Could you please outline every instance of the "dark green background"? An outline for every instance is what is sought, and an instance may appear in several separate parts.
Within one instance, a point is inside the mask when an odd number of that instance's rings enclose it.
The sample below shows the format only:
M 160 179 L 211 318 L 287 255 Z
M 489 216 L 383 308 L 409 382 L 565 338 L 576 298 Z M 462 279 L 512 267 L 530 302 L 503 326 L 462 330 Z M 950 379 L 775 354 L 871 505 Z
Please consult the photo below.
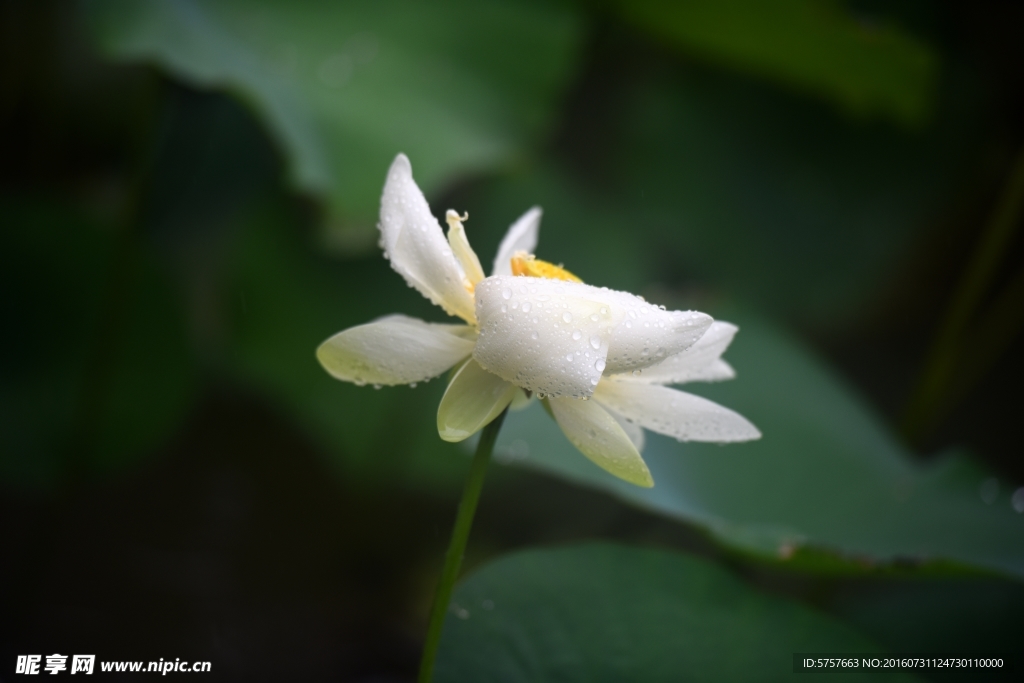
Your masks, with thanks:
M 439 441 L 434 418 L 444 381 L 378 391 L 333 382 L 314 361 L 314 347 L 337 330 L 395 311 L 439 321 L 445 317 L 393 273 L 375 245 L 376 205 L 390 159 L 405 151 L 434 211 L 470 211 L 467 234 L 486 265 L 510 222 L 535 203 L 545 209 L 538 254 L 596 284 L 633 291 L 669 307 L 694 307 L 738 324 L 732 383 L 691 389 L 745 414 L 765 433 L 760 443 L 719 447 L 650 439 L 647 454 L 657 485 L 650 493 L 613 481 L 577 454 L 540 410 L 510 416 L 484 491 L 459 598 L 497 585 L 515 606 L 481 632 L 460 621 L 444 635 L 439 672 L 454 680 L 591 680 L 586 666 L 656 680 L 782 680 L 805 633 L 834 634 L 817 642 L 906 652 L 1021 651 L 1024 598 L 1024 518 L 1009 502 L 1024 478 L 1020 441 L 1024 238 L 1016 215 L 954 351 L 952 380 L 938 391 L 925 426 L 908 435 L 901 425 L 950 302 L 1019 161 L 1024 140 L 1024 10 L 1008 2 L 834 2 L 830 0 L 393 2 L 12 2 L 0 8 L 0 320 L 0 614 L 0 677 L 11 674 L 18 653 L 96 653 L 99 659 L 210 659 L 216 680 L 411 680 L 467 460 L 465 449 Z M 748 657 L 720 670 L 714 658 L 684 657 L 678 671 L 662 655 L 688 627 L 728 655 L 730 631 L 664 619 L 646 624 L 644 605 L 666 605 L 742 624 Z M 621 612 L 623 634 L 654 639 L 605 669 L 604 629 L 582 645 L 572 640 L 594 607 Z M 637 577 L 637 594 L 614 590 L 615 568 Z M 535 585 L 565 600 L 542 609 L 529 598 Z M 721 602 L 680 587 L 712 584 Z M 458 658 L 487 646 L 497 653 L 473 663 Z M 535 663 L 531 675 L 501 663 Z M 592 565 L 591 583 L 572 581 Z

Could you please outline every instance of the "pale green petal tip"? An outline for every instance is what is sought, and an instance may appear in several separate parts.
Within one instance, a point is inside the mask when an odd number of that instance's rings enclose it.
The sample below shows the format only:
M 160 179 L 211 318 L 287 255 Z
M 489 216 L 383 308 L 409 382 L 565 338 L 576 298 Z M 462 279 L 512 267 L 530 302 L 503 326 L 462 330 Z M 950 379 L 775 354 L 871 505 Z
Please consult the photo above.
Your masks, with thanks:
M 654 481 L 645 463 L 643 463 L 643 468 L 641 472 L 638 472 L 636 478 L 626 479 L 629 482 L 644 488 L 654 488 Z
M 462 429 L 453 428 L 443 424 L 439 415 L 437 426 L 439 435 L 442 440 L 452 443 L 457 443 L 463 441 L 471 436 L 475 432 L 470 432 L 466 430 Z
M 519 388 L 488 372 L 470 359 L 454 374 L 438 407 L 437 418 L 438 433 L 441 439 L 450 442 L 461 442 L 478 431 L 495 419 L 512 401 Z
M 645 488 L 652 488 L 654 485 L 654 481 L 646 464 L 640 456 L 638 463 L 639 467 L 609 469 L 605 468 L 608 472 L 621 479 L 629 483 Z
M 608 420 L 607 428 L 618 433 L 617 443 L 624 448 L 618 453 L 601 449 L 592 449 L 593 445 L 579 439 L 579 435 L 570 430 L 556 417 L 549 399 L 542 399 L 540 403 L 552 419 L 558 424 L 568 439 L 580 453 L 613 476 L 643 488 L 653 488 L 654 482 L 648 467 L 637 449 L 618 423 L 604 411 L 600 411 Z

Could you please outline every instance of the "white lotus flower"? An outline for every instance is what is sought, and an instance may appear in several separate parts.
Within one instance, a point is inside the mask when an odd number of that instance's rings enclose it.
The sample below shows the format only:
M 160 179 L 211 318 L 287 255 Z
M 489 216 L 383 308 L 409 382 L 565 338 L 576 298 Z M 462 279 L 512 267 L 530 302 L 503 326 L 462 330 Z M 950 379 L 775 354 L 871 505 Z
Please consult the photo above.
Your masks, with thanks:
M 643 427 L 685 440 L 728 442 L 760 437 L 756 429 L 741 416 L 704 399 L 667 388 L 663 384 L 729 378 L 733 370 L 719 358 L 737 328 L 698 312 L 667 311 L 631 294 L 587 285 L 566 270 L 534 258 L 541 213 L 535 206 L 513 224 L 500 245 L 491 276 L 486 278 L 457 212 L 447 211 L 447 239 L 412 176 L 409 160 L 400 153 L 389 170 L 381 201 L 381 244 L 393 268 L 426 297 L 466 324 L 436 324 L 396 314 L 343 331 L 326 340 L 317 350 L 318 360 L 333 377 L 359 384 L 390 385 L 419 383 L 456 368 L 437 412 L 440 438 L 460 442 L 488 424 L 524 392 L 542 397 L 566 436 L 583 454 L 614 475 L 646 487 L 654 484 L 640 453 Z

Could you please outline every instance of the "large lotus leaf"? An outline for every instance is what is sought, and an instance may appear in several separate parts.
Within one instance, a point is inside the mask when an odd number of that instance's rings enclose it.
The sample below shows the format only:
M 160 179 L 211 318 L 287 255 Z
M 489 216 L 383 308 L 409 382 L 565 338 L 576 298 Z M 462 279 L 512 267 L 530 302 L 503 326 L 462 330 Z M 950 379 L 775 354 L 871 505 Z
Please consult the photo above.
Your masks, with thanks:
M 922 41 L 885 20 L 855 13 L 836 0 L 632 0 L 620 3 L 623 14 L 639 26 L 659 36 L 689 54 L 778 81 L 795 88 L 830 99 L 848 111 L 861 116 L 876 114 L 909 124 L 918 124 L 928 116 L 938 58 Z
M 0 269 L 5 293 L 1 312 L 8 334 L 3 335 L 0 368 L 0 451 L 0 476 L 20 483 L 45 486 L 63 478 L 111 468 L 151 451 L 179 425 L 195 396 L 197 385 L 184 317 L 166 277 L 142 239 L 124 235 L 67 207 L 39 200 L 5 203 L 0 209 L 3 224 Z
M 725 316 L 740 325 L 740 332 L 726 356 L 739 373 L 735 380 L 714 385 L 687 384 L 685 388 L 745 414 L 764 433 L 760 441 L 724 446 L 678 442 L 652 434 L 643 453 L 656 483 L 653 489 L 640 489 L 608 475 L 578 453 L 539 407 L 509 416 L 498 443 L 500 459 L 549 472 L 584 485 L 599 488 L 643 508 L 704 527 L 726 543 L 763 556 L 784 559 L 799 555 L 801 548 L 829 551 L 865 567 L 891 562 L 945 560 L 1024 577 L 1024 517 L 1013 510 L 1006 485 L 995 499 L 979 495 L 979 488 L 990 476 L 964 459 L 951 456 L 927 464 L 916 462 L 869 409 L 804 347 L 788 335 L 749 315 Z
M 314 0 L 284 3 L 265 0 L 158 1 L 91 0 L 84 4 L 95 36 L 104 53 L 121 60 L 154 62 L 178 78 L 197 86 L 227 89 L 251 103 L 287 153 L 292 181 L 297 187 L 325 198 L 338 224 L 365 229 L 338 239 L 366 239 L 375 220 L 382 179 L 396 152 L 406 152 L 414 162 L 417 180 L 427 193 L 463 174 L 506 164 L 522 155 L 526 144 L 543 131 L 574 64 L 580 33 L 575 15 L 565 9 L 526 2 L 502 2 L 382 0 L 343 3 Z
M 790 600 L 762 594 L 708 562 L 677 553 L 604 544 L 589 544 L 554 550 L 530 550 L 501 558 L 479 569 L 457 587 L 442 636 L 436 670 L 438 682 L 475 681 L 589 681 L 792 681 L 794 653 L 879 653 L 879 647 L 847 625 Z M 833 680 L 834 672 L 801 674 L 801 680 Z M 886 680 L 914 680 L 909 676 L 893 673 Z

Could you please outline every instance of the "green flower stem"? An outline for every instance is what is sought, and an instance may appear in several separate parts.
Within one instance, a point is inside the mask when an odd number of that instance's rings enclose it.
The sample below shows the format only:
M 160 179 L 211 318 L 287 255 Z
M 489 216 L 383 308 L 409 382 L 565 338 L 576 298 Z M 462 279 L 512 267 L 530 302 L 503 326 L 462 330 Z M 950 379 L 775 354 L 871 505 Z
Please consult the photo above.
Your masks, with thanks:
M 455 581 L 461 565 L 483 484 L 488 464 L 499 432 L 507 412 L 507 408 L 483 429 L 470 469 L 463 492 L 440 580 L 434 598 L 418 678 L 419 683 L 431 683 L 438 648 Z

